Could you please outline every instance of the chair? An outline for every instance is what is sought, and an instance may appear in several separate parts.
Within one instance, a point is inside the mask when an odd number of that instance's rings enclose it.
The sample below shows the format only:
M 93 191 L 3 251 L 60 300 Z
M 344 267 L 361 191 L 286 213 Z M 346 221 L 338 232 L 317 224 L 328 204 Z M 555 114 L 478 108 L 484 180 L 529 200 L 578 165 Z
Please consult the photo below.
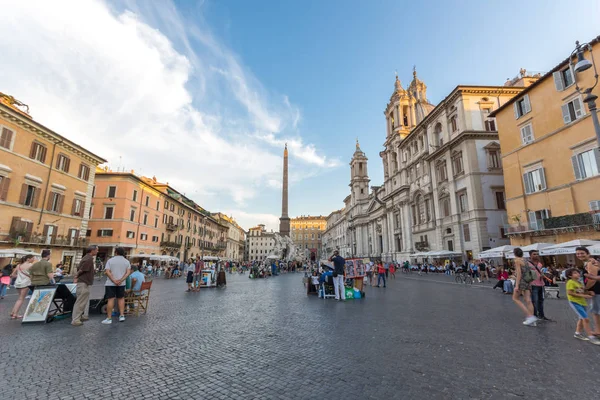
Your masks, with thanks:
M 144 314 L 147 313 L 150 293 L 152 284 L 152 281 L 147 281 L 142 283 L 141 287 L 139 292 L 129 292 L 125 298 L 126 309 L 128 314 L 134 314 L 139 317 L 140 309 L 143 310 Z

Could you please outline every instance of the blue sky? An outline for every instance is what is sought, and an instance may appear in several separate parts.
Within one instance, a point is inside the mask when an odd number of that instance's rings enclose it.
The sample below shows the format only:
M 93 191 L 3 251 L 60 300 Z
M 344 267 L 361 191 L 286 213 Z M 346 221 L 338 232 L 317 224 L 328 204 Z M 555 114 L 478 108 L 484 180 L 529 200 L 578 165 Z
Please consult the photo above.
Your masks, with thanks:
M 570 53 L 576 39 L 586 41 L 599 34 L 600 1 L 528 1 L 431 1 L 427 2 L 334 0 L 272 1 L 119 1 L 81 0 L 57 10 L 44 2 L 7 3 L 0 19 L 0 50 L 13 61 L 0 71 L 0 89 L 30 104 L 34 118 L 109 159 L 112 168 L 125 168 L 169 182 L 208 209 L 230 213 L 246 228 L 261 222 L 276 229 L 281 205 L 281 158 L 283 143 L 290 142 L 290 215 L 326 214 L 341 207 L 349 188 L 349 163 L 357 136 L 369 159 L 371 184 L 381 184 L 383 176 L 379 153 L 385 138 L 385 122 L 382 112 L 392 92 L 396 69 L 405 87 L 411 79 L 413 64 L 428 87 L 428 97 L 435 105 L 458 84 L 500 84 L 523 68 L 533 71 L 547 71 Z

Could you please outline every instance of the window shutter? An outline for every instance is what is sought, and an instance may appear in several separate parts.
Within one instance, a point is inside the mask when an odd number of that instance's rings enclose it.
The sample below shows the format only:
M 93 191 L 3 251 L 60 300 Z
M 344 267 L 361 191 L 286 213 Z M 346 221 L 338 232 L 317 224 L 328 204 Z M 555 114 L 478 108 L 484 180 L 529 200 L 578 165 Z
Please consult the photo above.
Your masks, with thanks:
M 50 192 L 50 194 L 48 198 L 47 203 L 46 210 L 48 211 L 52 211 L 52 201 L 54 196 L 54 192 Z
M 579 164 L 578 155 L 576 155 L 571 157 L 573 167 L 576 180 L 578 180 L 582 179 L 580 168 Z
M 557 91 L 563 91 L 564 89 L 564 85 L 561 71 L 556 71 L 558 72 L 554 72 L 553 75 L 555 86 Z
M 530 224 L 530 229 L 532 229 L 536 230 L 537 228 L 537 221 L 536 216 L 534 211 L 529 211 L 528 214 L 528 220 Z
M 532 193 L 531 183 L 530 182 L 529 175 L 530 174 L 526 173 L 524 174 L 523 175 L 523 180 L 525 189 L 525 193 L 528 194 Z
M 577 98 L 573 100 L 573 105 L 575 112 L 576 118 L 580 118 L 584 114 L 584 110 L 582 106 L 582 102 L 581 102 L 580 98 Z
M 100 237 L 102 236 L 102 230 L 100 229 L 98 230 L 97 231 L 97 236 Z
M 63 195 L 58 195 L 57 203 L 57 212 L 62 214 L 63 210 L 65 196 Z
M 544 168 L 543 167 L 539 169 L 540 173 L 541 185 L 541 190 L 543 190 L 547 189 L 547 185 L 546 181 Z
M 49 225 L 44 225 L 43 234 L 44 237 L 47 237 L 49 228 Z
M 47 150 L 45 146 L 43 146 L 42 145 L 41 150 L 40 162 L 45 163 L 46 156 Z
M 563 118 L 564 123 L 567 124 L 571 122 L 571 119 L 569 111 L 568 104 L 565 104 L 561 106 L 561 107 Z
M 7 197 L 8 190 L 10 183 L 10 178 L 6 177 L 3 177 L 0 184 L 0 200 L 5 201 L 6 201 Z
M 531 107 L 530 100 L 528 94 L 526 94 L 523 99 L 524 101 L 524 113 L 528 113 L 531 112 Z
M 70 168 L 70 160 L 71 159 L 67 158 L 65 160 L 65 165 L 64 172 L 68 173 Z
M 41 189 L 39 188 L 35 188 L 33 194 L 32 207 L 34 208 L 38 208 Z
M 600 211 L 600 200 L 595 200 L 597 201 L 591 201 L 589 202 L 590 210 L 595 211 Z
M 593 149 L 593 152 L 597 167 L 597 168 L 600 173 L 600 147 L 597 147 Z
M 77 199 L 73 199 L 71 213 L 71 215 L 76 215 L 76 205 Z
M 30 150 L 30 154 L 29 156 L 32 160 L 35 156 L 36 143 L 34 142 L 32 142 L 31 148 Z
M 514 102 L 516 103 L 513 103 L 514 109 L 515 119 L 518 119 L 520 117 L 519 112 L 518 106 L 518 102 Z
M 25 203 L 27 193 L 28 185 L 26 184 L 22 184 L 22 189 L 19 200 L 19 204 L 20 204 L 24 205 Z

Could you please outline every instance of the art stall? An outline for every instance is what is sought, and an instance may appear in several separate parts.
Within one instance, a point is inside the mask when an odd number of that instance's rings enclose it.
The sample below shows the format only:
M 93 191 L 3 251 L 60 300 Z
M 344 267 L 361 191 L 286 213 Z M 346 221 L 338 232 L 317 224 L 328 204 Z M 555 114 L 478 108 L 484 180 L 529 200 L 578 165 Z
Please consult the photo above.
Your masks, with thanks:
M 225 270 L 221 266 L 219 257 L 208 256 L 204 256 L 202 259 L 204 263 L 204 268 L 201 272 L 201 279 L 199 287 L 203 288 L 226 287 L 226 277 Z
M 364 280 L 366 273 L 366 268 L 363 259 L 346 259 L 345 271 L 346 293 L 346 299 L 358 299 L 364 297 L 365 295 L 363 288 Z

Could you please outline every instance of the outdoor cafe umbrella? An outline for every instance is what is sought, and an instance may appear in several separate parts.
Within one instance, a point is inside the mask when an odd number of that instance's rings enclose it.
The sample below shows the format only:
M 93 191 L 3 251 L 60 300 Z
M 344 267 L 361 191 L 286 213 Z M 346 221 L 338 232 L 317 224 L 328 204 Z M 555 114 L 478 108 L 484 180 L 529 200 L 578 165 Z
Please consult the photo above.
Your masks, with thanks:
M 589 250 L 591 255 L 596 256 L 600 256 L 600 244 L 596 245 L 595 245 L 588 247 L 588 251 Z
M 505 257 L 505 253 L 514 250 L 515 246 L 508 245 L 504 245 L 481 252 L 478 256 L 479 259 L 492 258 L 500 258 Z
M 525 258 L 529 258 L 529 252 L 535 250 L 540 251 L 543 249 L 555 245 L 551 243 L 534 243 L 520 248 L 522 249 L 524 254 L 523 257 Z M 515 258 L 514 253 L 513 251 L 510 251 L 505 254 L 506 259 L 513 259 Z
M 19 257 L 27 255 L 32 255 L 40 258 L 41 254 L 33 252 L 34 251 L 24 249 L 16 248 L 11 248 L 9 249 L 0 249 L 0 258 L 8 258 Z
M 575 254 L 577 247 L 585 247 L 589 246 L 600 245 L 600 241 L 587 240 L 583 239 L 578 239 L 570 241 L 553 245 L 545 248 L 540 251 L 541 256 L 569 254 Z

